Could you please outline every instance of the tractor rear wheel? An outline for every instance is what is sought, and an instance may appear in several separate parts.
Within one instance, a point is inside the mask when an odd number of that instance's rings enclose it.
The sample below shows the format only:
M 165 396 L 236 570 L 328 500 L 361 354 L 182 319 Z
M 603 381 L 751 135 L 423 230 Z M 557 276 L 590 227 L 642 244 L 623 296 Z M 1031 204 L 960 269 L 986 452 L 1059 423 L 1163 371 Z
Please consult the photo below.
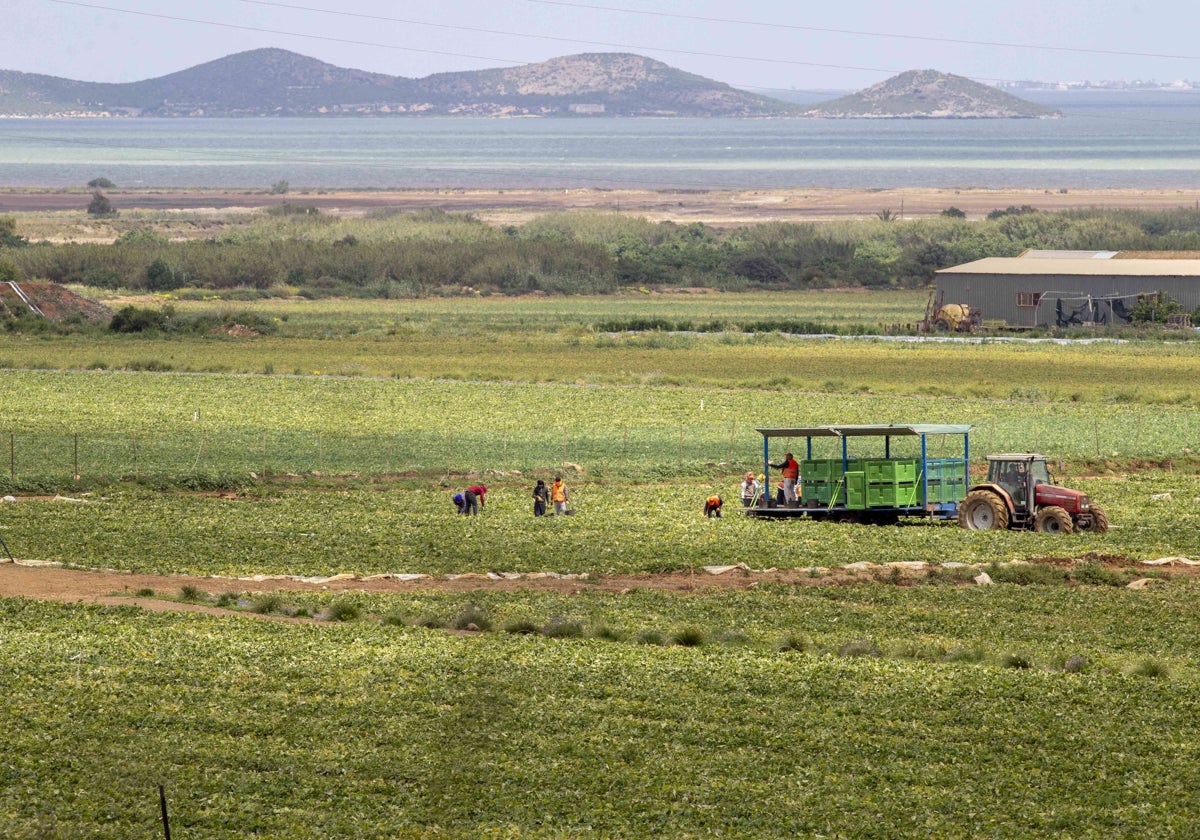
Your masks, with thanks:
M 958 517 L 959 527 L 970 530 L 1003 530 L 1009 526 L 1009 511 L 1004 501 L 993 492 L 986 490 L 977 490 L 969 493 L 959 507 Z
M 1076 531 L 1095 533 L 1105 533 L 1109 528 L 1109 521 L 1106 514 L 1100 507 L 1093 505 L 1091 508 L 1091 518 L 1086 523 L 1082 522 L 1076 526 Z
M 1072 521 L 1069 513 L 1060 506 L 1050 505 L 1038 510 L 1034 522 L 1034 530 L 1040 533 L 1070 533 L 1073 529 Z

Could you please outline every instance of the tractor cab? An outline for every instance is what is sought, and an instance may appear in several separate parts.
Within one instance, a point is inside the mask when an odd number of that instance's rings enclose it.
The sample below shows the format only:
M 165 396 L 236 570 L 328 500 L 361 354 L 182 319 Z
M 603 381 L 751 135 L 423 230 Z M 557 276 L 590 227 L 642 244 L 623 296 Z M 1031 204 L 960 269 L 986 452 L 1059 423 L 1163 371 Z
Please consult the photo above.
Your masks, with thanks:
M 997 485 L 1007 492 L 1015 509 L 1029 511 L 1034 505 L 1034 495 L 1038 485 L 1052 485 L 1045 456 L 1030 454 L 1001 454 L 988 456 L 989 464 L 988 483 Z

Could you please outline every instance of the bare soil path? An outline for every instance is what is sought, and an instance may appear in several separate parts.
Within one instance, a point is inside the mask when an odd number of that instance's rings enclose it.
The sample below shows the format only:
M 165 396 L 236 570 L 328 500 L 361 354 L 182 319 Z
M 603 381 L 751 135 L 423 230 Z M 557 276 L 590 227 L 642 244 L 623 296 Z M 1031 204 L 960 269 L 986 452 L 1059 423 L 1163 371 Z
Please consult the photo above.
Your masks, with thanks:
M 161 596 L 177 596 L 184 586 L 192 586 L 211 595 L 283 591 L 393 593 L 414 592 L 531 591 L 569 593 L 593 591 L 623 594 L 640 589 L 685 593 L 724 591 L 751 588 L 765 582 L 797 586 L 846 586 L 874 582 L 909 586 L 927 574 L 923 564 L 893 564 L 896 568 L 873 566 L 868 569 L 824 569 L 817 575 L 806 569 L 756 571 L 732 566 L 717 575 L 703 569 L 682 573 L 597 576 L 590 577 L 529 575 L 512 579 L 473 574 L 403 580 L 392 577 L 340 577 L 317 581 L 281 577 L 241 578 L 140 574 L 111 570 L 83 570 L 0 560 L 0 596 L 109 605 L 130 605 L 153 611 L 181 611 L 225 615 L 255 615 L 242 610 L 229 610 L 207 605 L 138 595 L 139 591 L 151 590 Z M 1083 562 L 1099 563 L 1111 569 L 1149 568 L 1126 556 L 1084 557 Z M 1200 566 L 1175 563 L 1160 568 L 1171 577 L 1200 577 Z M 1074 558 L 1033 558 L 1029 562 L 1068 568 L 1080 561 Z M 275 616 L 254 616 L 284 620 L 304 620 Z

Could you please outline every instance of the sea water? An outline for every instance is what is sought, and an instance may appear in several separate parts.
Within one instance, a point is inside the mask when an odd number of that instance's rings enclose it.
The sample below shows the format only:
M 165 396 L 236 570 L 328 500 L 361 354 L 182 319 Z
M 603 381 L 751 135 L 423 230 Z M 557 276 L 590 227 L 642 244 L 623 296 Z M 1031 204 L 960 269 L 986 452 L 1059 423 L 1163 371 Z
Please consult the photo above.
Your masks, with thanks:
M 295 188 L 538 188 L 764 189 L 785 187 L 882 188 L 908 187 L 1081 189 L 1130 188 L 1200 190 L 1200 91 L 1117 93 L 1084 91 L 1036 94 L 1036 98 L 1063 111 L 1061 119 L 1011 120 L 621 119 L 599 118 L 521 119 L 430 117 L 334 118 L 0 119 L 0 187 L 77 187 L 103 175 L 122 187 L 223 187 L 264 189 L 282 180 Z

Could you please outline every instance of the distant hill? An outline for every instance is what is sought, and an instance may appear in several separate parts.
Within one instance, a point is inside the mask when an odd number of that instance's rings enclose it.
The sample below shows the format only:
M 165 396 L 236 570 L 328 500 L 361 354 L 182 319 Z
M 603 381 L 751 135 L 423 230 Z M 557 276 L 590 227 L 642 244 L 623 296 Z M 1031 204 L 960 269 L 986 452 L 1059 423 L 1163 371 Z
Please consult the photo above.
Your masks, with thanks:
M 801 106 L 739 90 L 645 57 L 622 53 L 580 54 L 512 68 L 436 74 L 418 80 L 342 68 L 281 49 L 260 49 L 232 55 L 159 78 L 129 83 L 92 83 L 13 71 L 0 71 L 0 116 L 290 116 L 402 114 L 496 116 L 632 116 L 763 117 L 800 115 Z
M 1023 99 L 963 77 L 931 70 L 910 70 L 861 91 L 826 102 L 804 111 L 804 116 L 830 118 L 900 118 L 973 119 L 1019 118 L 1044 118 L 1061 116 L 1057 110 Z

